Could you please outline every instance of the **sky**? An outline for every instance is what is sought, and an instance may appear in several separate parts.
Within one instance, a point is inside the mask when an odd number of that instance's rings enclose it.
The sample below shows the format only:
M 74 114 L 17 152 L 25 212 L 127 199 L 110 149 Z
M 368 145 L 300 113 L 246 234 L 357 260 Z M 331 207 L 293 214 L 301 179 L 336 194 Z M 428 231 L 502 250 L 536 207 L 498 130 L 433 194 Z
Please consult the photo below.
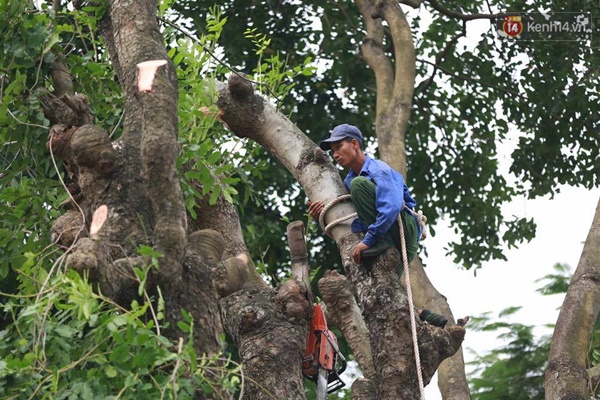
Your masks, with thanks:
M 537 224 L 536 237 L 530 242 L 505 252 L 508 261 L 489 261 L 476 274 L 454 264 L 444 249 L 454 232 L 446 225 L 436 226 L 436 236 L 427 238 L 423 243 L 429 254 L 424 260 L 428 276 L 438 291 L 445 296 L 456 318 L 465 315 L 477 316 L 487 312 L 496 317 L 499 311 L 512 306 L 523 306 L 521 310 L 511 317 L 510 321 L 536 326 L 535 335 L 552 334 L 543 324 L 555 323 L 564 295 L 543 296 L 535 291 L 544 284 L 536 281 L 548 274 L 555 272 L 553 266 L 557 263 L 567 264 L 575 272 L 600 196 L 600 189 L 589 190 L 581 188 L 562 187 L 561 192 L 552 199 L 548 197 L 532 200 L 518 199 L 507 205 L 505 212 L 534 219 Z M 476 352 L 482 355 L 506 343 L 497 339 L 494 334 L 470 331 L 467 324 L 467 332 L 463 345 L 465 362 L 473 361 Z M 431 400 L 441 399 L 437 385 L 437 376 L 426 388 L 426 399 Z M 559 214 L 563 216 L 571 213 L 571 218 L 555 218 Z

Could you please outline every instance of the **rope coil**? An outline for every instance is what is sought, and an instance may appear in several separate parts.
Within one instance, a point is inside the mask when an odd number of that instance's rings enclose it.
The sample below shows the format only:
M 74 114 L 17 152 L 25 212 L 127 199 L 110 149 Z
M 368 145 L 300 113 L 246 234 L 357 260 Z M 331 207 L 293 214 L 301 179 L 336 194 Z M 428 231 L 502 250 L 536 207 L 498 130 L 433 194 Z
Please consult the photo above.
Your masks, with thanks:
M 324 218 L 326 213 L 331 207 L 340 202 L 352 199 L 350 194 L 346 194 L 338 197 L 334 199 L 325 205 L 319 217 L 319 223 L 321 227 L 327 236 L 332 237 L 329 231 L 336 225 L 347 220 L 352 219 L 357 217 L 357 213 L 352 213 L 343 217 L 342 217 L 330 222 L 329 224 L 325 225 Z

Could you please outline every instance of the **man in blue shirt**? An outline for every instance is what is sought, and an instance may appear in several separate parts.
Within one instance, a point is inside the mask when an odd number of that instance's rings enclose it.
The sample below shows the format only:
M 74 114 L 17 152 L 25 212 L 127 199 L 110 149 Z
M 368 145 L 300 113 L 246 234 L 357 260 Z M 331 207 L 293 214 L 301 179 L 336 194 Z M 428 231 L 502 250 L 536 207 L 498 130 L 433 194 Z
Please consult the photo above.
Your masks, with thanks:
M 417 220 L 413 213 L 416 202 L 410 193 L 402 175 L 384 162 L 372 158 L 364 153 L 362 132 L 355 126 L 346 124 L 335 126 L 331 133 L 330 137 L 319 144 L 321 149 L 330 151 L 335 161 L 349 171 L 344 181 L 357 211 L 358 218 L 352 222 L 352 232 L 365 232 L 363 240 L 352 249 L 352 257 L 358 265 L 364 258 L 377 256 L 389 248 L 395 246 L 403 257 L 410 263 L 417 254 L 418 242 L 422 233 Z M 426 310 L 419 311 L 421 319 L 443 328 L 447 322 L 446 318 Z M 317 221 L 324 207 L 323 202 L 309 202 L 308 213 Z M 406 255 L 402 251 L 398 219 L 399 214 L 402 221 L 405 235 Z M 398 275 L 401 276 L 403 269 L 403 262 L 398 267 Z
M 336 126 L 332 131 L 330 138 L 319 143 L 322 150 L 330 150 L 335 161 L 343 167 L 350 170 L 343 182 L 350 193 L 358 215 L 352 224 L 352 232 L 365 232 L 365 237 L 352 251 L 353 260 L 358 264 L 362 263 L 360 258 L 378 255 L 388 248 L 396 246 L 402 255 L 398 222 L 397 218 L 400 213 L 405 230 L 406 245 L 409 263 L 416 256 L 420 234 L 417 221 L 410 211 L 414 209 L 416 202 L 411 195 L 402 175 L 382 161 L 374 159 L 364 153 L 362 148 L 363 142 L 362 132 L 353 125 L 344 124 Z M 308 213 L 317 220 L 323 208 L 323 202 L 309 203 Z

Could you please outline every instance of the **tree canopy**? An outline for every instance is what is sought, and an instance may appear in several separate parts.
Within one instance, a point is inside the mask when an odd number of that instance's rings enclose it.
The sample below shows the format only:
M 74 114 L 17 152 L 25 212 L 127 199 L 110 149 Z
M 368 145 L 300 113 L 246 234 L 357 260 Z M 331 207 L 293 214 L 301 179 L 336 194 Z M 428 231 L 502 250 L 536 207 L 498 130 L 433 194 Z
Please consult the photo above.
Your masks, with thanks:
M 160 258 L 169 255 L 124 239 L 110 255 L 132 252 L 151 263 L 135 266 L 134 288 L 141 300 L 125 307 L 106 293 L 93 292 L 86 278 L 67 270 L 64 250 L 53 246 L 69 234 L 76 240 L 81 232 L 60 232 L 55 223 L 66 209 L 77 207 L 81 194 L 70 179 L 81 171 L 57 161 L 54 147 L 48 147 L 49 128 L 58 122 L 48 112 L 66 92 L 84 93 L 91 117 L 108 132 L 108 140 L 116 140 L 134 123 L 124 113 L 134 76 L 119 70 L 128 60 L 109 60 L 110 45 L 103 40 L 110 7 L 104 3 L 65 5 L 57 8 L 48 3 L 1 1 L 0 34 L 3 51 L 0 69 L 0 215 L 0 289 L 3 301 L 3 360 L 0 369 L 3 394 L 17 398 L 70 392 L 83 398 L 102 393 L 109 394 L 143 391 L 164 396 L 193 395 L 199 386 L 208 394 L 218 386 L 235 393 L 239 379 L 234 373 L 212 374 L 225 368 L 222 359 L 200 357 L 192 340 L 177 343 L 163 335 L 169 324 L 192 337 L 196 322 L 185 309 L 176 317 L 165 315 L 162 295 L 151 283 Z M 466 6 L 457 1 L 423 0 L 404 3 L 416 51 L 416 80 L 410 122 L 405 133 L 408 182 L 434 229 L 437 219 L 447 217 L 461 239 L 448 247 L 455 260 L 467 268 L 479 267 L 487 260 L 504 257 L 503 250 L 534 237 L 535 221 L 503 215 L 501 206 L 516 196 L 532 197 L 555 193 L 558 184 L 598 187 L 599 149 L 598 55 L 588 41 L 523 41 L 498 38 L 497 23 L 507 11 L 582 13 L 596 19 L 597 7 L 593 2 L 513 1 L 477 2 Z M 284 228 L 289 221 L 306 219 L 306 193 L 273 155 L 250 140 L 237 138 L 213 119 L 219 94 L 216 83 L 233 72 L 247 74 L 262 94 L 315 142 L 339 121 L 360 126 L 374 152 L 381 153 L 376 137 L 376 81 L 360 50 L 367 33 L 357 1 L 299 3 L 227 1 L 217 7 L 201 0 L 162 1 L 157 10 L 169 57 L 175 67 L 178 95 L 177 169 L 190 231 L 202 224 L 201 209 L 232 203 L 241 218 L 245 245 L 266 280 L 276 288 L 290 274 Z M 328 269 L 344 270 L 338 250 L 311 227 L 310 255 L 319 277 Z M 509 142 L 514 147 L 509 177 L 500 167 L 498 147 Z M 485 21 L 489 28 L 473 43 L 465 39 L 475 21 Z M 383 54 L 395 59 L 390 32 L 385 26 Z M 36 388 L 29 384 L 37 376 L 43 376 Z M 152 235 L 140 229 L 135 239 Z M 70 107 L 83 107 L 74 96 Z M 134 364 L 139 373 L 127 371 Z M 206 368 L 197 369 L 199 358 Z

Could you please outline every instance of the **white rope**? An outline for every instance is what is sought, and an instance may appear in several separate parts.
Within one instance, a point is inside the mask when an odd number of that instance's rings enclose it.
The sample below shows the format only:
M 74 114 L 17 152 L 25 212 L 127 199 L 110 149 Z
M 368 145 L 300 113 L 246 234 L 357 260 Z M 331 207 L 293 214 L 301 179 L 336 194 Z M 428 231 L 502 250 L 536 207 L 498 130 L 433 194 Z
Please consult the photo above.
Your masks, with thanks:
M 342 201 L 348 200 L 352 199 L 350 194 L 346 194 L 338 197 L 330 202 L 326 205 L 324 207 L 320 214 L 319 219 L 319 223 L 321 227 L 327 236 L 332 237 L 328 230 L 332 229 L 336 225 L 344 221 L 357 217 L 357 213 L 352 213 L 343 217 L 337 219 L 329 223 L 330 224 L 325 225 L 324 220 L 325 215 L 328 210 L 334 205 Z
M 418 339 L 416 329 L 416 322 L 412 296 L 412 292 L 410 279 L 409 266 L 407 258 L 406 243 L 401 213 L 398 216 L 399 225 L 401 240 L 402 252 L 403 252 L 402 256 L 404 264 L 407 291 L 407 295 L 409 304 L 410 318 L 413 344 L 415 356 L 415 361 L 420 392 L 421 400 L 425 400 L 424 386 L 421 367 L 420 354 L 418 344 Z

